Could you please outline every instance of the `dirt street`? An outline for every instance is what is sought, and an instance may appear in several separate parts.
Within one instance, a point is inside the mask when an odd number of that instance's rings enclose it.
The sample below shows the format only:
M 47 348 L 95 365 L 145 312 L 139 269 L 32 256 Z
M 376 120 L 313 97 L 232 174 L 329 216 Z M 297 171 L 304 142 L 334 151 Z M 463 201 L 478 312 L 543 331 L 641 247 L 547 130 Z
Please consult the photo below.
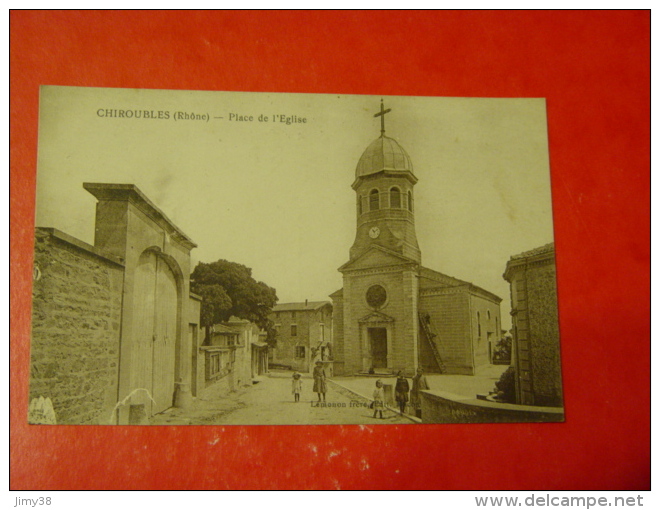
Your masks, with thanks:
M 384 419 L 374 419 L 372 409 L 362 402 L 354 401 L 336 391 L 329 385 L 325 404 L 317 402 L 317 395 L 312 392 L 313 380 L 304 378 L 300 403 L 295 403 L 291 390 L 291 379 L 287 377 L 276 377 L 266 377 L 260 382 L 250 387 L 243 388 L 226 396 L 210 396 L 205 399 L 196 399 L 192 408 L 187 410 L 173 408 L 151 418 L 151 425 L 252 425 L 307 424 L 311 425 L 326 424 L 410 424 L 410 421 L 397 415 L 391 411 L 384 411 Z

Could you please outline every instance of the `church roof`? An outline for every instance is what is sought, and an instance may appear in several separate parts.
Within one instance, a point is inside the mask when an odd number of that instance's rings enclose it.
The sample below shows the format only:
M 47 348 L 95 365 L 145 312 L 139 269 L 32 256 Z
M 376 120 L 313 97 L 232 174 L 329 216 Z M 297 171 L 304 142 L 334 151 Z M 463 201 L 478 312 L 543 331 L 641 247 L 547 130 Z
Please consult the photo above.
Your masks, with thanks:
M 470 285 L 470 282 L 464 281 L 422 266 L 420 269 L 420 286 L 427 287 L 433 287 L 438 285 L 436 284 L 441 284 L 441 286 L 455 286 Z
M 412 173 L 413 169 L 411 159 L 407 153 L 396 140 L 383 135 L 371 143 L 364 152 L 361 157 L 356 168 L 356 178 L 377 173 L 383 170 L 408 172 Z
M 502 298 L 472 283 L 452 277 L 425 267 L 420 267 L 420 290 L 431 291 L 435 288 L 440 289 L 450 287 L 465 287 L 471 292 L 491 300 L 496 303 L 500 303 Z
M 414 259 L 379 245 L 374 244 L 356 257 L 350 260 L 337 269 L 341 272 L 358 269 L 367 269 L 375 265 L 380 267 L 404 264 L 412 264 L 416 265 L 419 263 Z M 374 254 L 380 254 L 380 256 L 376 255 L 375 259 Z

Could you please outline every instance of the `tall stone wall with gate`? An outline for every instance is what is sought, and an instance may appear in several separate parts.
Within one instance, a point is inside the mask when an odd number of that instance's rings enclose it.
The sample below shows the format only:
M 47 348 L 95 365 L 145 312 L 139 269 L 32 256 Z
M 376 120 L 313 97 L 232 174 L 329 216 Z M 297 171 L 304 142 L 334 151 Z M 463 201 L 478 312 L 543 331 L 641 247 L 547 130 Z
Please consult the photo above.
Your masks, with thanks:
M 94 247 L 55 229 L 36 229 L 31 356 L 30 411 L 28 419 L 36 423 L 85 424 L 144 424 L 151 415 L 173 406 L 184 407 L 191 403 L 191 366 L 196 335 L 194 330 L 199 327 L 199 302 L 193 303 L 189 296 L 190 252 L 196 245 L 177 227 L 134 185 L 85 183 L 84 187 L 98 199 Z M 56 419 L 51 419 L 50 402 Z M 37 409 L 48 409 L 40 414 Z
M 198 319 L 192 321 L 189 298 L 190 250 L 197 245 L 133 184 L 83 183 L 83 187 L 97 198 L 94 247 L 104 252 L 120 258 L 125 266 L 122 307 L 122 320 L 118 400 L 123 404 L 118 408 L 117 424 L 142 424 L 145 418 L 172 406 L 183 407 L 190 405 L 192 398 L 191 388 L 192 350 L 189 328 L 190 322 L 199 323 Z
M 42 397 L 51 399 L 58 424 L 109 424 L 117 398 L 122 292 L 124 269 L 120 261 L 83 242 L 55 229 L 37 228 L 35 238 L 31 358 L 30 401 Z

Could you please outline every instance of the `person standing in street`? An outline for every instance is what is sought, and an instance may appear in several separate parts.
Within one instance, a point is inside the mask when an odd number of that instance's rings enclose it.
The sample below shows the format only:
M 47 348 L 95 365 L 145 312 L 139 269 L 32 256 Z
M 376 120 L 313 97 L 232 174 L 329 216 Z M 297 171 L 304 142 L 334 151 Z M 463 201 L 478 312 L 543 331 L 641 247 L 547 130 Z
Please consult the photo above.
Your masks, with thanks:
M 294 372 L 292 378 L 292 392 L 294 396 L 294 402 L 300 402 L 300 395 L 302 391 L 302 383 L 301 376 L 298 372 Z
M 419 418 L 421 418 L 421 390 L 428 390 L 429 388 L 426 378 L 423 372 L 422 368 L 418 368 L 416 374 L 413 378 L 412 388 L 410 396 L 411 407 L 415 410 L 415 415 Z
M 397 372 L 397 378 L 395 388 L 395 399 L 398 404 L 400 410 L 400 414 L 404 414 L 406 405 L 409 399 L 409 393 L 410 389 L 409 384 L 402 371 Z
M 378 380 L 376 382 L 376 388 L 373 393 L 373 404 L 372 404 L 374 411 L 373 418 L 376 418 L 378 412 L 380 415 L 380 419 L 383 419 L 384 399 L 384 393 L 382 381 Z
M 325 401 L 326 397 L 327 388 L 326 381 L 326 376 L 325 371 L 323 367 L 323 362 L 317 361 L 315 367 L 313 371 L 313 376 L 314 380 L 313 391 L 318 394 L 318 401 Z

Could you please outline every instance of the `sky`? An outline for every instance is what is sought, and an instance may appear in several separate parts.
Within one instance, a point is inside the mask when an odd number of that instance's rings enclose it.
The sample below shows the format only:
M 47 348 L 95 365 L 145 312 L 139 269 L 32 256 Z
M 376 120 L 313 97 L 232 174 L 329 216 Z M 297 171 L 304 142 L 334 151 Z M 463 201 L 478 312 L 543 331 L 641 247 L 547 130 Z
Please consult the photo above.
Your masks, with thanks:
M 56 228 L 93 245 L 96 199 L 81 187 L 84 182 L 134 184 L 199 246 L 192 251 L 193 264 L 225 259 L 252 267 L 254 277 L 275 288 L 280 301 L 329 300 L 327 296 L 343 286 L 338 267 L 345 263 L 356 232 L 355 192 L 351 189 L 360 155 L 380 134 L 380 119 L 373 116 L 379 111 L 381 96 L 87 88 L 46 86 L 41 88 L 38 150 L 36 226 Z M 418 182 L 415 187 L 415 223 L 424 266 L 475 284 L 502 297 L 502 327 L 510 327 L 509 284 L 501 278 L 510 256 L 553 241 L 545 99 L 453 98 L 384 96 L 386 135 L 397 140 L 410 156 Z M 130 118 L 119 116 L 119 110 L 135 112 Z M 195 116 L 184 119 L 177 112 Z

